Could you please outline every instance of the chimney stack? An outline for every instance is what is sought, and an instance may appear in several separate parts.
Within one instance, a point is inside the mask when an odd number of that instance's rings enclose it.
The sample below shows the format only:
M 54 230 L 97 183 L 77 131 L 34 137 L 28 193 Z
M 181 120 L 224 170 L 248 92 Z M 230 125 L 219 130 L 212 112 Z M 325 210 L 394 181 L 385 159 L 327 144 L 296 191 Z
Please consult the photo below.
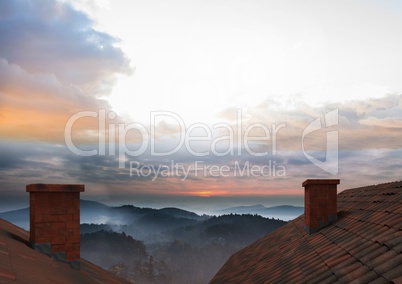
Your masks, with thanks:
M 310 234 L 318 231 L 335 220 L 337 219 L 337 186 L 340 182 L 340 179 L 308 179 L 301 184 L 305 189 L 305 209 L 304 213 L 305 223 L 304 227 L 307 233 Z
M 80 269 L 80 192 L 84 192 L 84 185 L 39 184 L 31 184 L 26 186 L 26 191 L 30 193 L 30 241 L 34 248 L 58 260 L 70 263 L 71 266 L 77 269 Z

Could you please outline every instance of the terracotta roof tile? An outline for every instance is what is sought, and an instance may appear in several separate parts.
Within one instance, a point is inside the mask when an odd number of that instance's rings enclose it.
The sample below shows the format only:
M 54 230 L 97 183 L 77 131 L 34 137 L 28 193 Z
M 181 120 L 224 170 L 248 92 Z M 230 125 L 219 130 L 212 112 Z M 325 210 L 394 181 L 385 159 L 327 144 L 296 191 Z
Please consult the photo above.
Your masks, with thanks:
M 388 284 L 388 282 L 385 278 L 381 277 L 378 277 L 378 278 L 368 283 L 371 284 Z
M 328 273 L 324 273 L 322 277 L 318 277 L 317 282 L 312 281 L 314 282 L 313 283 L 327 283 L 329 284 L 338 282 L 337 281 L 337 279 L 335 275 L 333 274 Z
M 378 278 L 378 277 L 377 273 L 371 270 L 371 271 L 369 270 L 368 272 L 359 277 L 358 277 L 354 280 L 349 283 L 353 283 L 359 284 L 363 283 L 371 283 L 369 282 L 373 281 Z
M 332 271 L 328 270 L 328 265 L 327 267 L 324 263 L 323 265 L 319 265 L 313 268 L 314 267 L 301 267 L 302 271 L 303 269 L 303 274 L 306 279 L 307 280 L 316 278 L 322 274 L 328 271 L 330 271 L 332 275 Z
M 402 243 L 398 243 L 400 244 L 396 244 L 392 249 L 399 253 L 402 253 Z
M 394 279 L 389 283 L 394 284 L 402 284 L 402 277 L 399 277 Z
M 382 275 L 388 272 L 401 265 L 402 265 L 402 254 L 399 254 L 392 250 L 386 253 L 382 256 L 378 257 L 375 261 L 377 261 L 376 265 L 372 269 L 378 273 L 376 274 Z
M 387 223 L 387 227 L 388 226 L 392 227 L 398 230 L 401 230 L 402 228 L 402 214 L 393 214 L 393 219 L 392 219 Z
M 365 250 L 355 256 L 356 257 L 360 260 L 359 261 L 365 264 L 371 260 L 372 260 L 380 256 L 381 256 L 388 251 L 389 251 L 387 247 L 379 245 L 378 243 L 374 243 L 372 247 L 368 250 Z
M 402 283 L 402 181 L 395 182 L 346 190 L 338 194 L 338 219 L 328 226 L 315 233 L 308 235 L 304 230 L 304 216 L 302 215 L 277 230 L 231 256 L 210 283 L 339 283 Z
M 364 276 L 365 275 L 370 271 L 368 267 L 364 265 L 363 265 L 359 262 L 355 262 L 354 264 L 349 267 L 348 266 L 344 268 L 344 270 L 339 273 L 339 276 L 337 275 L 338 278 L 341 283 L 350 283 L 359 278 Z M 363 282 L 358 282 L 361 283 Z

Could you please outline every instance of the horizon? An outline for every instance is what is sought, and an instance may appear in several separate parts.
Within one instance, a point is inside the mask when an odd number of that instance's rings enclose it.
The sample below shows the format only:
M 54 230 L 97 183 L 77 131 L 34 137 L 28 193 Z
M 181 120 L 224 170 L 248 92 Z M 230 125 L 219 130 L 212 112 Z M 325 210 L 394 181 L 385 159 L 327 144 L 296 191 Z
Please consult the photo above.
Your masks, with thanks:
M 0 138 L 0 211 L 27 203 L 26 185 L 36 183 L 85 184 L 84 199 L 114 204 L 125 202 L 184 205 L 195 210 L 228 204 L 235 206 L 256 204 L 291 205 L 303 204 L 303 181 L 310 178 L 341 179 L 337 191 L 400 180 L 402 146 L 399 141 L 402 127 L 402 82 L 398 76 L 402 60 L 402 5 L 397 1 L 335 1 L 323 3 L 314 1 L 280 3 L 273 1 L 224 1 L 204 2 L 179 0 L 169 4 L 159 0 L 151 2 L 129 1 L 42 0 L 40 6 L 29 0 L 0 0 Z
M 81 200 L 91 201 L 114 207 L 118 207 L 128 205 L 144 208 L 162 209 L 171 207 L 193 212 L 200 215 L 205 214 L 209 215 L 216 211 L 242 206 L 250 206 L 261 205 L 267 208 L 287 205 L 300 207 L 304 207 L 304 197 L 299 195 L 291 196 L 262 196 L 249 196 L 245 198 L 241 196 L 228 198 L 227 196 L 214 196 L 210 197 L 190 196 L 168 196 L 155 198 L 151 196 L 141 196 L 141 198 L 129 196 L 124 196 L 118 197 L 113 200 L 108 200 L 97 197 L 96 199 L 86 198 L 84 191 L 81 195 Z M 27 198 L 19 198 L 10 202 L 10 200 L 1 201 L 1 213 L 22 209 L 29 208 L 29 196 L 27 193 Z
M 178 199 L 168 201 L 158 202 L 154 200 L 148 200 L 140 201 L 134 204 L 130 204 L 130 202 L 104 202 L 84 199 L 80 198 L 80 224 L 89 224 L 108 225 L 112 226 L 124 224 L 124 215 L 109 217 L 107 211 L 103 211 L 103 207 L 118 209 L 128 206 L 146 210 L 151 209 L 157 211 L 167 209 L 175 209 L 195 214 L 199 217 L 217 217 L 231 215 L 240 215 L 259 216 L 265 219 L 279 220 L 289 222 L 304 212 L 304 206 L 299 206 L 300 199 L 295 198 L 289 202 L 289 198 L 281 198 L 275 201 L 270 200 L 269 205 L 263 205 L 262 203 L 268 204 L 259 198 L 259 200 L 251 199 L 246 202 L 242 199 L 238 201 L 242 203 L 230 202 L 228 204 L 226 196 L 220 200 L 210 201 L 207 208 L 203 202 L 193 202 L 197 200 L 176 201 Z M 4 208 L 0 211 L 0 217 L 25 230 L 30 231 L 30 225 L 29 216 L 30 208 L 29 203 L 17 208 L 9 204 L 10 207 Z M 283 201 L 289 204 L 276 205 Z M 92 214 L 97 211 L 95 218 Z

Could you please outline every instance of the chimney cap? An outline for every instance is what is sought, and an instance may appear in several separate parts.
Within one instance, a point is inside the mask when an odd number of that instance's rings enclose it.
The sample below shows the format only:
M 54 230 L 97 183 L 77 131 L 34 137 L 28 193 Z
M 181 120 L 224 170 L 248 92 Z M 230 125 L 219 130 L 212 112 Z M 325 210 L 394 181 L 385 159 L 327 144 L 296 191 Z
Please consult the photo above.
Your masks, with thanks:
M 327 184 L 328 185 L 330 184 L 335 185 L 340 184 L 340 179 L 306 179 L 302 184 L 303 188 L 304 187 L 308 185 L 323 185 Z
M 26 192 L 84 192 L 85 188 L 85 185 L 81 184 L 43 184 L 37 183 L 39 184 L 30 184 L 26 186 Z

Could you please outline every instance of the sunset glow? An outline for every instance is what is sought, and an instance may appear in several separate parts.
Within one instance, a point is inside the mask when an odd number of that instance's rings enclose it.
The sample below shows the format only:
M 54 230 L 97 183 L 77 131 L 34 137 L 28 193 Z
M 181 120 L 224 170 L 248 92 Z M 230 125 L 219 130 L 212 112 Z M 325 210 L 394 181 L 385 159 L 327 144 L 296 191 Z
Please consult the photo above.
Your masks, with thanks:
M 221 192 L 207 191 L 202 191 L 198 192 L 193 192 L 192 194 L 197 196 L 208 197 L 212 196 L 213 195 L 220 195 L 225 194 L 225 192 Z

